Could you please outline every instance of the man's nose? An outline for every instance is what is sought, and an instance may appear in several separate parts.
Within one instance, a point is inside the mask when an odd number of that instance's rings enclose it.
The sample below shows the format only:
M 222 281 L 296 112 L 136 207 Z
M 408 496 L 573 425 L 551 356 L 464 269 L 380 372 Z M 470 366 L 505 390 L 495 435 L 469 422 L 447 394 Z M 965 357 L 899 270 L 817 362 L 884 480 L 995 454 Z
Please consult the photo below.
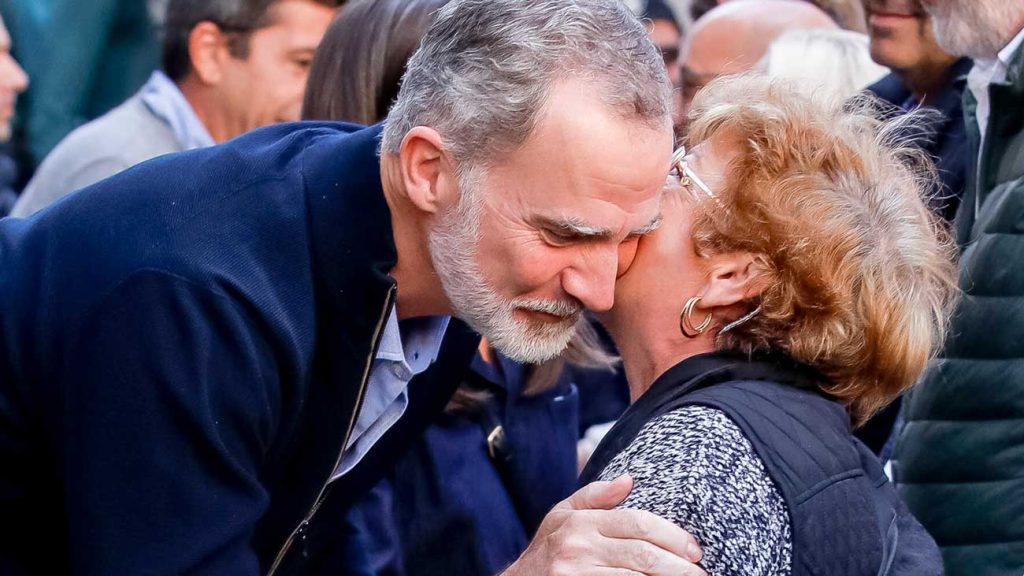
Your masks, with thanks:
M 608 311 L 614 303 L 614 290 L 618 264 L 618 251 L 617 247 L 602 250 L 596 253 L 590 254 L 586 261 L 565 270 L 562 281 L 563 289 L 566 293 L 580 301 L 587 309 L 597 312 Z

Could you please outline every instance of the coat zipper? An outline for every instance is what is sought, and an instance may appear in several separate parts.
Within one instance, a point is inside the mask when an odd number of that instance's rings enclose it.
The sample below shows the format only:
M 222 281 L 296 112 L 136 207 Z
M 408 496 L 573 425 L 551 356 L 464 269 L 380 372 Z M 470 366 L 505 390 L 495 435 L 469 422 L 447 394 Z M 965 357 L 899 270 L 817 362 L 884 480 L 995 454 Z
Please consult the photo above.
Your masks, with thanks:
M 304 536 L 313 517 L 324 501 L 324 496 L 328 487 L 331 483 L 334 473 L 341 461 L 347 446 L 363 402 L 368 380 L 379 345 L 382 331 L 393 303 L 396 288 L 393 284 L 388 291 L 383 310 L 374 331 L 373 344 L 370 355 L 365 366 L 358 393 L 356 405 L 351 417 L 339 454 L 327 480 L 323 485 L 313 505 L 304 518 L 290 535 L 276 556 L 266 576 L 273 576 L 295 540 Z

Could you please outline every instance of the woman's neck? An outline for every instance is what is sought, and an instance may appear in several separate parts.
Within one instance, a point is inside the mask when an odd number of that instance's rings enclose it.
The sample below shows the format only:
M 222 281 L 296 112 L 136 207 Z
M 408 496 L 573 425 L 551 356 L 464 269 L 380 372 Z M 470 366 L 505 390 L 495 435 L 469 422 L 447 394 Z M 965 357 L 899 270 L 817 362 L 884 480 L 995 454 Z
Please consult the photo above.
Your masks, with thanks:
M 685 338 L 677 328 L 673 331 L 652 329 L 638 331 L 632 326 L 628 334 L 622 333 L 620 338 L 612 329 L 612 335 L 618 347 L 621 356 L 630 392 L 630 401 L 634 402 L 647 391 L 659 376 L 683 360 L 695 355 L 715 350 L 713 337 L 708 331 L 695 338 Z

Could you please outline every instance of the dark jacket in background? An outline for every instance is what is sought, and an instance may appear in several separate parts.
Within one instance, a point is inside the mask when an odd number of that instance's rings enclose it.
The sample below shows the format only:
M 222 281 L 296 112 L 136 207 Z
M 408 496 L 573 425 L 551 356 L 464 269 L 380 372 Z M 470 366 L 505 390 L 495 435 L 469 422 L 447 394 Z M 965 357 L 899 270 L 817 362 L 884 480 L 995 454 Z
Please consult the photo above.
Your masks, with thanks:
M 349 546 L 343 512 L 359 494 L 374 484 L 445 404 L 474 353 L 478 339 L 459 321 L 450 322 L 438 360 L 409 385 L 409 410 L 352 472 L 323 488 L 334 471 L 357 412 L 384 322 L 393 307 L 397 287 L 389 274 L 396 260 L 389 214 L 381 188 L 377 155 L 379 129 L 326 123 L 281 125 L 252 132 L 224 145 L 152 160 L 94 185 L 27 220 L 0 219 L 0 511 L 0 574 L 183 574 L 254 575 L 267 573 L 287 545 L 276 574 L 336 573 Z
M 990 85 L 991 111 L 985 146 L 981 149 L 973 94 L 965 94 L 966 124 L 970 140 L 969 185 L 956 221 L 957 240 L 962 248 L 960 286 L 964 295 L 953 317 L 945 349 L 906 400 L 905 421 L 896 442 L 893 466 L 896 482 L 907 503 L 942 548 L 947 574 L 954 576 L 1020 576 L 1024 571 L 1024 49 L 1019 49 L 1012 59 L 1006 82 Z
M 0 145 L 0 218 L 8 215 L 19 198 L 16 188 L 18 181 L 18 170 L 16 162 L 9 154 L 8 145 Z
M 921 131 L 914 140 L 935 159 L 941 182 L 941 189 L 929 204 L 934 211 L 949 222 L 953 221 L 965 189 L 968 167 L 971 161 L 962 105 L 962 96 L 966 86 L 966 75 L 972 67 L 972 60 L 963 57 L 952 65 L 948 73 L 947 81 L 938 94 L 932 96 L 925 109 L 933 109 L 941 114 L 936 120 L 918 127 Z M 883 100 L 899 108 L 913 98 L 913 94 L 904 85 L 898 74 L 891 73 L 867 89 Z
M 575 490 L 577 476 L 576 452 L 579 399 L 572 370 L 565 370 L 553 389 L 531 396 L 523 396 L 528 369 L 499 355 L 495 365 L 487 364 L 478 355 L 463 385 L 491 396 L 466 412 L 450 412 L 437 416 L 428 431 L 398 465 L 393 475 L 355 509 L 355 524 L 362 527 L 373 560 L 374 574 L 381 576 L 495 576 L 522 554 L 547 511 Z M 604 380 L 615 375 L 605 372 Z
M 952 65 L 948 73 L 947 82 L 926 108 L 938 111 L 941 115 L 925 125 L 917 127 L 920 131 L 914 140 L 936 161 L 941 186 L 929 203 L 933 211 L 948 222 L 952 223 L 964 193 L 970 156 L 961 97 L 966 86 L 965 77 L 972 65 L 971 59 L 963 58 Z M 877 454 L 881 454 L 891 435 L 902 405 L 902 399 L 897 399 L 873 417 L 856 431 L 856 435 Z M 912 101 L 913 95 L 897 74 L 891 73 L 867 89 L 893 106 L 900 107 Z

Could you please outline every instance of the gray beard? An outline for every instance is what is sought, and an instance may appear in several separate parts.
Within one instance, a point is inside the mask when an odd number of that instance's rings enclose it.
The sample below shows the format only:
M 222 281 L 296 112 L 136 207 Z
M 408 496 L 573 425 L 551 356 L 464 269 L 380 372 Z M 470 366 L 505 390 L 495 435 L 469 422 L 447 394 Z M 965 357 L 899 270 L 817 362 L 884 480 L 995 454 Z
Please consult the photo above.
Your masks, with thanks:
M 489 340 L 489 344 L 512 360 L 527 363 L 540 363 L 553 359 L 562 353 L 575 333 L 575 326 L 582 310 L 579 305 L 572 303 L 531 300 L 512 300 L 502 296 L 487 282 L 477 260 L 476 248 L 479 241 L 483 204 L 477 172 L 472 171 L 459 177 L 460 199 L 457 206 L 438 216 L 438 223 L 430 230 L 428 242 L 432 263 L 455 315 Z M 565 322 L 551 323 L 531 322 L 517 319 L 514 312 L 518 309 L 538 310 L 566 317 Z

